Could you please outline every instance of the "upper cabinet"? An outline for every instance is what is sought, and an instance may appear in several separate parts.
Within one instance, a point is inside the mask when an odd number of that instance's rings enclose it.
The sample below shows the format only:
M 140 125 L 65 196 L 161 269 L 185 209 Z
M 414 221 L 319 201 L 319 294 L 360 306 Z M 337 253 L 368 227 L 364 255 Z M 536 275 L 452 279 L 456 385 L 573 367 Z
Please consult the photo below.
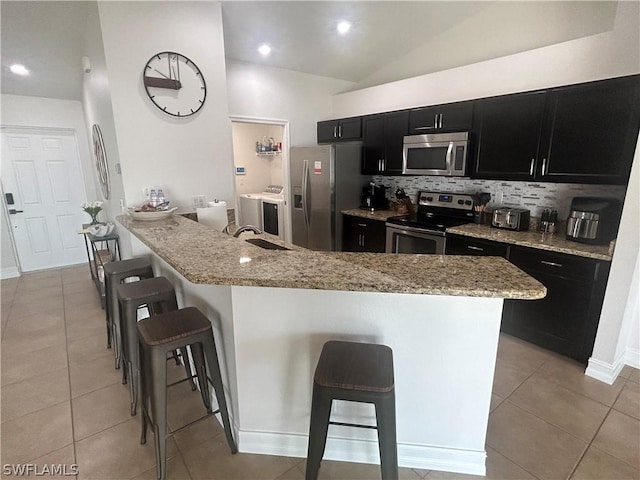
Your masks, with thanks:
M 472 125 L 473 111 L 474 104 L 472 101 L 414 109 L 410 111 L 409 122 L 409 135 L 430 133 L 438 131 L 465 131 L 470 129 Z
M 363 148 L 362 173 L 368 175 L 382 174 L 391 175 L 398 175 L 402 173 L 403 153 L 403 138 L 408 132 L 409 111 L 404 111 L 364 117 L 363 125 L 364 133 Z
M 538 171 L 538 180 L 545 181 L 583 183 L 625 184 L 627 183 L 640 126 L 640 77 L 636 76 L 550 90 L 548 94 L 548 111 L 541 144 L 542 162 Z
M 476 101 L 474 127 L 477 139 L 476 154 L 471 176 L 478 178 L 551 182 L 606 184 L 627 184 L 640 124 L 640 75 L 521 94 L 511 95 Z
M 362 117 L 355 117 L 353 118 L 348 118 L 335 120 L 323 121 L 317 123 L 317 143 L 332 143 L 344 141 L 352 141 L 362 139 Z
M 477 178 L 519 180 L 533 179 L 538 155 L 545 99 L 545 91 L 536 93 L 518 94 L 477 101 L 475 109 L 476 156 L 471 175 Z

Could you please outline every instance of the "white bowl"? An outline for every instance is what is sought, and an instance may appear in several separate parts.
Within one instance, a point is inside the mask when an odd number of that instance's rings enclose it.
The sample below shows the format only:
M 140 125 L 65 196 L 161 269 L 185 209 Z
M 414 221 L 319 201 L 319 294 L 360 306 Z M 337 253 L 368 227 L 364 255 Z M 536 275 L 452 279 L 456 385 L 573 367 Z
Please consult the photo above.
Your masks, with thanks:
M 115 225 L 112 223 L 105 224 L 97 224 L 87 227 L 87 232 L 96 237 L 103 237 L 108 235 L 114 231 Z
M 128 213 L 132 218 L 136 220 L 149 221 L 165 219 L 171 216 L 175 211 L 179 207 L 174 207 L 167 210 L 145 212 L 141 211 L 137 211 L 130 209 Z

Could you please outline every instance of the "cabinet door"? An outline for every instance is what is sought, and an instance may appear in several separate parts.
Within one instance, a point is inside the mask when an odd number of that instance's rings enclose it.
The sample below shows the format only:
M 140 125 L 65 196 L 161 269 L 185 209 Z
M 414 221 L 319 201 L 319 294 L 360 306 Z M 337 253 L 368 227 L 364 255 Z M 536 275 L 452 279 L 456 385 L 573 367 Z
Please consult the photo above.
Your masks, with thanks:
M 475 109 L 476 124 L 474 128 L 478 135 L 477 148 L 472 177 L 483 178 L 515 180 L 526 180 L 533 179 L 538 152 L 545 96 L 543 91 L 534 93 L 514 95 L 476 102 Z
M 317 122 L 317 143 L 331 143 L 335 141 L 337 137 L 337 130 L 338 124 L 336 120 Z
M 434 106 L 411 110 L 409 117 L 409 130 L 411 134 L 422 134 L 427 133 L 432 130 L 437 130 L 439 123 L 439 115 L 441 112 L 440 106 Z
M 371 220 L 353 216 L 343 215 L 344 219 L 343 246 L 343 251 L 356 252 L 363 252 L 384 253 L 385 249 L 386 231 L 385 221 Z
M 469 130 L 472 126 L 473 102 L 461 102 L 457 103 L 435 106 L 411 110 L 409 120 L 409 130 L 410 134 L 418 134 L 429 133 L 432 131 L 462 131 Z
M 587 183 L 627 184 L 640 126 L 640 75 L 629 78 L 610 80 L 577 86 L 554 89 L 549 94 L 550 100 L 542 162 L 539 171 L 541 180 L 548 181 Z
M 343 141 L 360 140 L 362 137 L 362 121 L 361 117 L 355 117 L 357 118 L 342 119 L 338 121 L 338 134 L 339 140 Z
M 460 102 L 462 103 L 451 104 L 443 106 L 441 114 L 441 127 L 443 130 L 454 131 L 462 131 L 469 130 L 472 126 L 473 106 L 473 102 Z
M 445 251 L 447 255 L 462 255 L 485 256 L 498 256 L 506 258 L 509 246 L 505 244 L 497 242 L 462 236 L 446 234 L 446 238 Z
M 361 231 L 357 229 L 354 221 L 355 217 L 343 215 L 343 235 L 342 250 L 346 252 L 356 252 L 360 251 L 361 245 Z
M 385 120 L 384 116 L 365 117 L 363 122 L 364 134 L 363 147 L 362 174 L 378 174 L 382 172 L 385 153 Z
M 402 173 L 403 155 L 403 146 L 404 136 L 408 134 L 409 111 L 403 111 L 396 113 L 385 115 L 385 132 L 384 136 L 385 142 L 384 173 L 391 175 L 397 175 Z

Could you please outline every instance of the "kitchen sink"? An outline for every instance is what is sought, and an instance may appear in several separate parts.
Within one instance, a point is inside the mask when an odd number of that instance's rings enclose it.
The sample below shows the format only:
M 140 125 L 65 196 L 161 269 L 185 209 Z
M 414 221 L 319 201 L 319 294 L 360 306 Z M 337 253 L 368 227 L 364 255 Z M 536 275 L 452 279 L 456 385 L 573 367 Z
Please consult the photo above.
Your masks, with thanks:
M 247 242 L 257 246 L 264 249 L 275 250 L 289 250 L 291 249 L 273 243 L 260 238 L 256 238 L 254 239 L 250 239 L 244 240 Z

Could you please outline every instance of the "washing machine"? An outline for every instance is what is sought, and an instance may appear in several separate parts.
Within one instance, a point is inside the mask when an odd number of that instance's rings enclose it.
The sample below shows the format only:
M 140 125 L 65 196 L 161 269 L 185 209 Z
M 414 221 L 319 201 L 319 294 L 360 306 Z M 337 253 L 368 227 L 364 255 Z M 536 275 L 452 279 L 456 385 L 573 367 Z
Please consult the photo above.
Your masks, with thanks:
M 239 225 L 253 225 L 268 233 L 285 240 L 285 204 L 284 187 L 276 185 L 269 185 L 263 192 L 257 193 L 244 194 L 240 195 Z

